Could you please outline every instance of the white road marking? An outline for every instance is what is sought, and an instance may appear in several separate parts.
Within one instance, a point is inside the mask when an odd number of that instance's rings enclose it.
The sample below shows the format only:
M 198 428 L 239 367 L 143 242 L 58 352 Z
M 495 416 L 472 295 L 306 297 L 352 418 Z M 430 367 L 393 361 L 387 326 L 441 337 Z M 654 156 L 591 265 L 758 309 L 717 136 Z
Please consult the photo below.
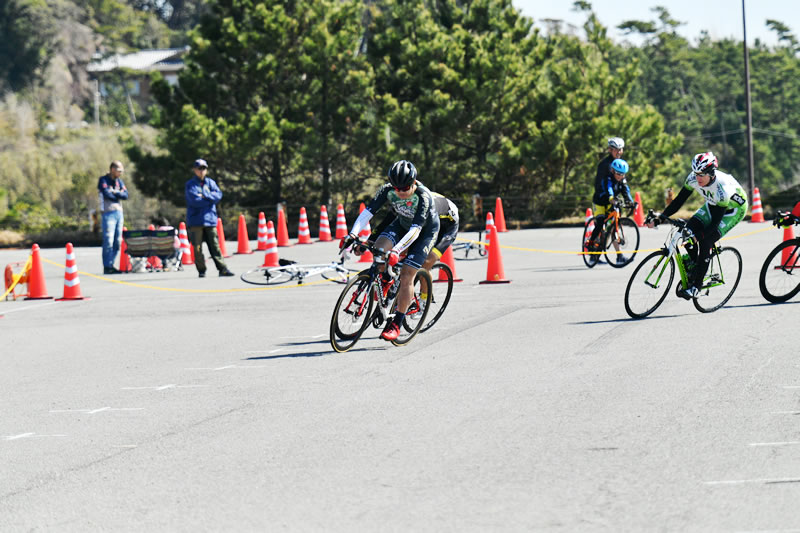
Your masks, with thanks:
M 155 386 L 131 387 L 124 387 L 120 390 L 149 390 L 160 391 L 175 388 L 193 388 L 206 387 L 203 385 L 187 385 L 167 384 L 169 385 Z
M 747 444 L 750 446 L 781 446 L 796 445 L 800 445 L 800 441 L 784 441 L 782 442 L 773 442 L 751 443 Z
M 102 407 L 104 408 L 90 409 L 77 409 L 55 410 L 51 410 L 50 413 L 75 413 L 94 414 L 107 411 L 137 411 L 144 410 L 144 408 L 120 408 Z
M 1 438 L 7 441 L 16 440 L 26 438 L 60 438 L 68 436 L 62 434 L 48 435 L 38 435 L 32 432 L 28 432 L 30 433 L 25 433 L 17 435 L 11 436 L 6 436 Z
M 186 368 L 186 370 L 200 370 L 217 371 L 238 368 L 244 369 L 257 368 L 264 368 L 264 365 L 238 365 L 232 364 L 234 365 L 228 365 L 220 367 L 200 367 Z
M 796 415 L 800 415 L 800 411 L 775 411 L 771 413 L 774 414 L 785 414 Z
M 733 485 L 737 484 L 760 483 L 800 483 L 800 477 L 795 478 L 767 478 L 753 479 L 731 480 L 709 481 L 703 483 L 707 485 Z

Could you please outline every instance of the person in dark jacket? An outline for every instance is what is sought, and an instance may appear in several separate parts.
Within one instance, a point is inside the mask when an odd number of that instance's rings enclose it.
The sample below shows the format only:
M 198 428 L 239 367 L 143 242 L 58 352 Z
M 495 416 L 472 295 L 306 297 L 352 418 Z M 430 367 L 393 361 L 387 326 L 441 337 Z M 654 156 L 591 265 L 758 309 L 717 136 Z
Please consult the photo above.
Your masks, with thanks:
M 109 168 L 109 173 L 99 178 L 98 185 L 99 207 L 102 218 L 102 260 L 104 268 L 104 274 L 117 274 L 121 272 L 114 267 L 115 259 L 120 250 L 124 223 L 123 209 L 120 200 L 128 200 L 128 191 L 121 177 L 124 170 L 123 164 L 119 161 L 113 161 Z
M 193 246 L 195 258 L 195 264 L 200 278 L 205 277 L 206 271 L 206 266 L 202 248 L 203 241 L 206 244 L 220 276 L 233 276 L 223 259 L 218 240 L 217 231 L 217 215 L 216 204 L 222 199 L 222 192 L 214 181 L 207 177 L 208 163 L 202 159 L 197 159 L 193 165 L 194 176 L 185 183 L 185 197 L 187 205 L 187 221 L 189 236 Z

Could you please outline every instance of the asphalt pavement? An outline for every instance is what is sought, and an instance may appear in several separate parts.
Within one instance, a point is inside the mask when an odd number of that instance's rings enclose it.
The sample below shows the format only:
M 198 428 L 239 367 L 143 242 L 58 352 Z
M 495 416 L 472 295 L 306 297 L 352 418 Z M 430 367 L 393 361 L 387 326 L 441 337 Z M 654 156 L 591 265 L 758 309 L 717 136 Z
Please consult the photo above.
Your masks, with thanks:
M 507 284 L 486 285 L 487 260 L 455 261 L 458 282 L 448 309 L 439 324 L 402 348 L 383 342 L 372 327 L 349 353 L 334 353 L 327 338 L 331 314 L 341 286 L 313 277 L 307 284 L 265 288 L 244 284 L 237 275 L 262 263 L 263 251 L 227 259 L 237 278 L 198 277 L 195 270 L 103 276 L 99 247 L 75 248 L 83 301 L 0 301 L 0 531 L 681 531 L 796 531 L 800 524 L 800 372 L 795 339 L 800 296 L 783 305 L 770 305 L 758 291 L 758 275 L 762 262 L 784 233 L 768 225 L 744 223 L 735 228 L 725 244 L 739 248 L 745 265 L 739 287 L 726 307 L 706 315 L 672 293 L 650 319 L 630 320 L 623 305 L 625 286 L 637 262 L 619 270 L 602 263 L 588 270 L 578 254 L 581 228 L 517 230 L 499 235 Z M 279 248 L 279 256 L 305 263 L 325 263 L 337 257 L 335 242 Z M 57 298 L 63 293 L 65 250 L 41 250 L 47 293 Z M 641 228 L 641 249 L 660 248 L 668 230 Z M 29 250 L 0 250 L 0 266 L 28 259 Z

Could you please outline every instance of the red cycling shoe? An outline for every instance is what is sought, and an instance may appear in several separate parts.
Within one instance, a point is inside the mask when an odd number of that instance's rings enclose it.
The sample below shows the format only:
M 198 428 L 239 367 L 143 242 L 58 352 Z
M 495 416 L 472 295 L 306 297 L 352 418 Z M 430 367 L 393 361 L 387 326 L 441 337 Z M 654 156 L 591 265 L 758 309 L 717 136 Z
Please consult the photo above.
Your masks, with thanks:
M 393 322 L 388 323 L 381 334 L 380 337 L 385 340 L 390 341 L 396 340 L 399 336 L 400 330 L 398 325 L 392 321 Z

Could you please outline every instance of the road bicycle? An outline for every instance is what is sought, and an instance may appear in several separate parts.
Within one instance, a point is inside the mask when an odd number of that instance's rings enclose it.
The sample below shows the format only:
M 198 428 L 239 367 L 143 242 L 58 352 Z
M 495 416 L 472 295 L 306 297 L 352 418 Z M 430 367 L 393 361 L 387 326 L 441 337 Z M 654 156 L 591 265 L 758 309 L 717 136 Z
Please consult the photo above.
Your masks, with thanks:
M 483 231 L 478 231 L 478 235 L 477 240 L 473 241 L 471 240 L 455 242 L 451 246 L 452 251 L 456 260 L 472 260 L 481 259 L 487 257 L 488 252 L 483 242 Z
M 401 264 L 389 266 L 386 260 L 389 253 L 370 244 L 356 244 L 373 253 L 373 263 L 369 268 L 360 272 L 349 280 L 337 300 L 330 323 L 330 344 L 336 352 L 346 352 L 356 344 L 370 324 L 380 330 L 388 320 L 393 320 L 396 308 L 396 297 L 399 287 Z M 426 318 L 431 308 L 433 295 L 431 275 L 425 269 L 419 269 L 414 276 L 412 300 L 401 323 L 400 334 L 392 343 L 397 346 L 405 345 L 412 340 L 427 323 Z M 425 287 L 428 293 L 422 292 Z
M 640 238 L 638 227 L 631 216 L 636 206 L 636 202 L 615 205 L 607 215 L 599 234 L 596 239 L 596 245 L 590 248 L 589 241 L 596 221 L 595 217 L 587 220 L 583 230 L 582 245 L 582 257 L 587 267 L 592 268 L 599 262 L 600 255 L 604 253 L 608 264 L 616 268 L 622 268 L 632 262 L 638 250 Z M 629 208 L 628 215 L 624 217 L 620 214 L 622 208 Z
M 431 300 L 428 312 L 429 317 L 420 330 L 420 333 L 427 331 L 441 318 L 450 300 L 452 294 L 454 283 L 454 278 L 452 270 L 446 263 L 440 262 L 436 262 L 431 268 L 429 272 L 433 283 Z
M 800 292 L 800 236 L 785 240 L 777 245 L 767 256 L 762 266 L 759 278 L 759 286 L 761 293 L 769 302 L 776 303 L 786 302 Z M 779 212 L 773 222 L 775 226 L 789 227 L 792 223 L 799 224 L 800 220 L 785 212 Z
M 678 267 L 680 279 L 676 286 L 676 292 L 688 288 L 690 272 L 693 267 L 689 254 L 680 252 L 679 247 L 696 246 L 696 239 L 684 220 L 666 218 L 672 226 L 663 248 L 645 257 L 632 274 L 625 291 L 625 309 L 631 318 L 644 318 L 657 309 L 664 301 L 674 278 L 676 263 Z M 730 299 L 737 287 L 742 274 L 742 263 L 741 254 L 733 247 L 719 247 L 716 243 L 712 251 L 709 267 L 698 295 L 691 300 L 698 311 L 706 313 L 715 311 L 720 308 Z M 647 222 L 654 220 L 655 216 L 652 210 L 648 213 Z
M 327 280 L 342 284 L 347 282 L 358 270 L 345 267 L 344 262 L 347 258 L 347 254 L 342 254 L 339 260 L 324 264 L 300 264 L 294 261 L 279 259 L 279 266 L 271 267 L 262 266 L 243 273 L 240 277 L 245 282 L 258 285 L 276 285 L 296 280 L 298 285 L 303 283 L 306 277 L 320 275 Z

